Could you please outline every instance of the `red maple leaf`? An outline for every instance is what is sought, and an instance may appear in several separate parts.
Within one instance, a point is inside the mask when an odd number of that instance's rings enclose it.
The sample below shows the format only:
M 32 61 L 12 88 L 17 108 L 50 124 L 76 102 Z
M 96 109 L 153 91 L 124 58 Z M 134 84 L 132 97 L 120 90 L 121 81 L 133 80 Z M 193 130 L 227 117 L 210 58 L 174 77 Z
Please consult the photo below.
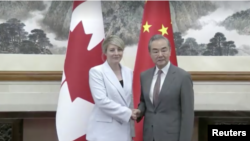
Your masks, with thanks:
M 70 32 L 68 43 L 68 46 L 66 56 L 65 64 L 64 68 L 66 80 L 68 85 L 68 89 L 71 97 L 72 102 L 78 97 L 88 101 L 92 103 L 94 103 L 93 98 L 92 98 L 89 86 L 89 71 L 91 67 L 101 64 L 103 61 L 101 56 L 102 52 L 101 45 L 102 41 L 95 47 L 92 50 L 88 51 L 87 48 L 89 43 L 92 36 L 92 34 L 85 34 L 84 28 L 83 27 L 82 22 L 79 22 L 78 24 L 73 31 L 74 32 Z
M 86 135 L 82 136 L 78 138 L 75 140 L 73 141 L 88 141 L 86 139 Z
M 73 0 L 74 2 L 73 6 L 73 10 L 79 5 L 88 0 Z

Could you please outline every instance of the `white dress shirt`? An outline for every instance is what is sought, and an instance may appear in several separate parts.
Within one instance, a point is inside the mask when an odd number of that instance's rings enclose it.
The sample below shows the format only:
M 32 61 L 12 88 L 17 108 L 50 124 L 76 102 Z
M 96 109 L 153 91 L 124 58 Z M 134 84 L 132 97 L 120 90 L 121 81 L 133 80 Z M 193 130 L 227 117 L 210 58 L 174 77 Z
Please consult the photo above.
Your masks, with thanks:
M 150 92 L 150 99 L 153 104 L 153 92 L 154 88 L 157 78 L 158 74 L 157 74 L 159 70 L 157 66 L 156 67 L 153 78 L 151 85 Z M 168 62 L 168 63 L 165 67 L 161 69 L 163 72 L 161 75 L 161 76 L 160 91 L 158 92 L 160 92 L 164 81 L 170 66 L 170 62 Z

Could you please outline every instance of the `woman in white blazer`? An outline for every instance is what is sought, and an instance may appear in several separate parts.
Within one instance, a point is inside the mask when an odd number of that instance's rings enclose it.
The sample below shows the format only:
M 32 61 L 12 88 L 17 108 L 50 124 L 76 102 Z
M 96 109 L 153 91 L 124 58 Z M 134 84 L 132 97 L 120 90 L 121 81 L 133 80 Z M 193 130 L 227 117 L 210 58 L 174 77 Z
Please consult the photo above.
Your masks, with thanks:
M 86 137 L 88 141 L 132 141 L 132 137 L 134 137 L 134 122 L 133 105 L 132 84 L 133 74 L 132 70 L 120 64 L 123 55 L 123 51 L 125 46 L 123 41 L 119 37 L 115 36 L 109 36 L 103 41 L 102 48 L 103 53 L 106 55 L 106 61 L 102 64 L 94 67 L 90 69 L 89 74 L 89 83 L 92 96 L 94 100 L 95 104 L 94 108 L 91 114 L 87 129 Z

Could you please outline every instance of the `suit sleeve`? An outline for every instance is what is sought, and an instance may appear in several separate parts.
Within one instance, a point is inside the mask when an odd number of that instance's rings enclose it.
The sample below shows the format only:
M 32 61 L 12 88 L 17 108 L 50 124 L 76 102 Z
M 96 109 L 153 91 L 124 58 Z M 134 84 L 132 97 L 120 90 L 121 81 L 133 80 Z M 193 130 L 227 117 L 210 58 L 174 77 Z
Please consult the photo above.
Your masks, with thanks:
M 127 122 L 125 123 L 129 122 L 130 119 L 132 114 L 132 110 L 127 107 L 121 105 L 108 98 L 107 95 L 105 86 L 102 74 L 97 70 L 92 68 L 89 72 L 89 82 L 91 93 L 95 103 L 103 112 L 112 117 L 119 122 L 122 123 Z
M 183 79 L 181 87 L 181 124 L 179 141 L 191 141 L 192 139 L 193 130 L 194 124 L 194 98 L 193 83 L 190 75 L 188 73 Z
M 134 137 L 135 137 L 135 124 L 134 120 L 130 119 L 131 136 Z M 133 91 L 133 87 L 131 84 L 132 90 L 131 88 L 132 92 L 131 101 L 130 108 L 133 109 L 134 109 L 134 100 L 133 96 L 134 98 Z M 131 76 L 132 76 L 131 80 L 133 80 L 133 72 L 134 71 L 130 70 L 131 72 Z
M 141 112 L 140 116 L 138 117 L 136 121 L 139 122 L 141 121 L 145 114 L 146 108 L 144 96 L 142 89 L 142 84 L 143 86 L 142 81 L 142 76 L 141 74 L 140 79 L 141 89 L 140 102 L 138 106 L 138 108 Z

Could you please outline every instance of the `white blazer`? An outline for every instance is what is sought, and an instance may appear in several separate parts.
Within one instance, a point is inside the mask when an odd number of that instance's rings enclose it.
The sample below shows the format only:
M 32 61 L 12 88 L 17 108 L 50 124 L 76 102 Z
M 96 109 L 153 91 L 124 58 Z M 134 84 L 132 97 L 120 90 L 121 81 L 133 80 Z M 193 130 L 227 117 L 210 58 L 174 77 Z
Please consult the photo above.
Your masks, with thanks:
M 122 65 L 121 64 L 121 69 L 123 81 L 123 88 L 115 74 L 112 70 L 109 65 L 106 60 L 106 62 L 100 65 L 94 67 L 90 69 L 89 74 L 89 82 L 91 93 L 95 103 L 95 105 L 90 117 L 87 129 L 86 137 L 88 141 L 130 141 L 134 135 L 134 127 L 132 127 L 134 123 L 131 119 L 133 104 L 132 86 L 133 74 L 132 70 Z

